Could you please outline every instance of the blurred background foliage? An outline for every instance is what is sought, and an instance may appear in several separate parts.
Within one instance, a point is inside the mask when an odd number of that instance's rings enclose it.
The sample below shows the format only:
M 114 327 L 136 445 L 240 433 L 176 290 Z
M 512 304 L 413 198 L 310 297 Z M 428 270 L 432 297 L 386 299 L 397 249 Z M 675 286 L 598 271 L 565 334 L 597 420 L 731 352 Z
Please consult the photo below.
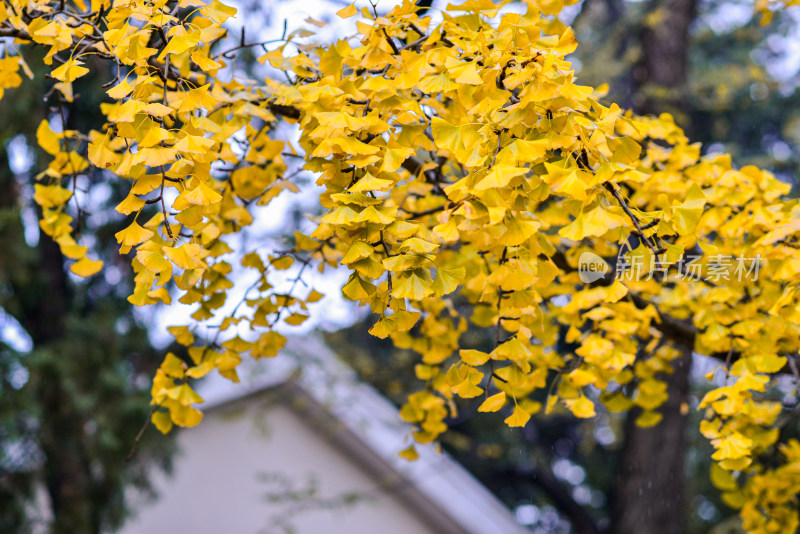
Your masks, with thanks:
M 99 193 L 105 209 L 82 215 L 81 232 L 107 264 L 105 275 L 82 280 L 69 273 L 57 245 L 38 231 L 37 216 L 32 198 L 34 177 L 46 168 L 52 157 L 36 148 L 36 127 L 46 118 L 57 128 L 78 129 L 83 131 L 103 125 L 98 103 L 106 96 L 94 81 L 111 76 L 88 77 L 75 84 L 80 97 L 72 103 L 64 103 L 63 116 L 56 108 L 40 57 L 42 49 L 28 49 L 26 56 L 36 75 L 18 89 L 7 91 L 0 105 L 0 251 L 0 533 L 47 532 L 77 534 L 110 531 L 126 518 L 125 493 L 130 486 L 147 491 L 150 468 L 168 468 L 173 440 L 152 434 L 142 437 L 137 455 L 126 461 L 137 433 L 150 412 L 150 379 L 164 355 L 150 345 L 147 331 L 125 298 L 133 286 L 129 262 L 120 256 L 114 235 L 120 222 L 113 207 L 124 198 L 125 184 L 103 179 L 97 170 L 87 180 L 105 183 Z M 79 179 L 77 196 L 88 185 Z
M 780 12 L 768 26 L 761 25 L 753 15 L 753 2 L 738 0 L 702 0 L 695 2 L 687 48 L 688 55 L 687 82 L 679 91 L 687 106 L 685 113 L 678 114 L 677 121 L 689 132 L 691 140 L 703 142 L 705 152 L 725 152 L 731 154 L 738 166 L 751 164 L 772 170 L 785 181 L 796 186 L 800 160 L 800 102 L 797 87 L 800 82 L 800 41 L 797 34 L 800 15 L 795 7 Z M 641 37 L 646 28 L 664 24 L 663 10 L 670 9 L 672 3 L 665 0 L 632 1 L 618 0 L 590 0 L 582 2 L 574 23 L 579 47 L 574 56 L 580 82 L 589 85 L 609 84 L 608 99 L 630 109 L 640 106 L 645 93 L 659 91 L 659 87 L 643 87 L 636 81 L 640 77 L 643 52 Z

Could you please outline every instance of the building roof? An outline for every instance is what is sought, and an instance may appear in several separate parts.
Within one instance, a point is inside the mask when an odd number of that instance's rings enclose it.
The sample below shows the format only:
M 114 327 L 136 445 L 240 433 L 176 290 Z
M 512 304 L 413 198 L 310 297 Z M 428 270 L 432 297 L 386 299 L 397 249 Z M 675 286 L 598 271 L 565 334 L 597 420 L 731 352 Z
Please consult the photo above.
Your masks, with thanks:
M 312 335 L 300 338 L 290 338 L 286 346 L 276 358 L 243 363 L 239 369 L 241 383 L 235 384 L 215 374 L 200 384 L 197 391 L 207 400 L 203 407 L 207 412 L 270 390 L 287 387 L 294 398 L 304 399 L 302 403 L 292 402 L 291 407 L 297 410 L 343 452 L 356 460 L 379 480 L 392 480 L 385 490 L 402 489 L 396 493 L 443 533 L 521 533 L 529 531 L 516 522 L 511 512 L 496 497 L 450 456 L 429 445 L 417 445 L 419 460 L 410 462 L 398 456 L 398 452 L 412 443 L 411 427 L 400 419 L 397 408 L 370 386 L 358 380 L 353 370 L 339 360 L 318 336 Z

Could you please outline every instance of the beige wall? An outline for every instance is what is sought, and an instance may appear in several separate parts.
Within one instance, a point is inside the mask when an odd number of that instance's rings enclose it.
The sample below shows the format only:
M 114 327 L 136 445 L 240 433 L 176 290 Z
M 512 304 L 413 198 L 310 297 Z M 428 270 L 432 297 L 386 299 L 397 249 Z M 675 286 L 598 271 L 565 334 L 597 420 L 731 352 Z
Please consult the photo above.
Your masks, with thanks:
M 138 515 L 121 530 L 125 534 L 246 534 L 286 532 L 275 518 L 280 518 L 300 534 L 335 533 L 360 534 L 408 534 L 441 532 L 441 528 L 430 527 L 412 507 L 406 505 L 400 496 L 410 488 L 395 481 L 389 483 L 391 490 L 382 489 L 380 477 L 359 466 L 359 461 L 335 445 L 329 438 L 336 423 L 328 423 L 318 417 L 312 421 L 302 407 L 291 409 L 285 404 L 302 403 L 303 399 L 283 387 L 273 391 L 255 395 L 211 410 L 200 426 L 181 433 L 178 440 L 183 453 L 176 459 L 173 476 L 160 478 L 155 484 L 160 494 L 157 501 L 140 507 Z M 259 473 L 274 474 L 290 481 L 295 489 L 308 488 L 309 476 L 315 476 L 318 483 L 317 497 L 328 503 L 347 491 L 371 497 L 349 507 L 326 510 L 304 498 L 298 503 L 267 503 L 263 496 L 269 492 L 281 493 L 279 484 L 259 480 Z

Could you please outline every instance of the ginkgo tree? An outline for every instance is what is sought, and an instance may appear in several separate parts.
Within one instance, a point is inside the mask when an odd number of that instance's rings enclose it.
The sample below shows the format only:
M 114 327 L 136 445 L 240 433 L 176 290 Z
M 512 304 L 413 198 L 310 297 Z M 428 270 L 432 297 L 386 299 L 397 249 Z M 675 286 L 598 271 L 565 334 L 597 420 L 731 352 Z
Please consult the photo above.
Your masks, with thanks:
M 798 234 L 800 230 L 800 204 L 786 197 L 789 187 L 758 167 L 734 168 L 729 155 L 701 155 L 669 115 L 641 117 L 602 101 L 603 89 L 578 85 L 568 56 L 577 46 L 572 30 L 559 20 L 561 0 L 528 0 L 524 12 L 503 11 L 492 0 L 472 0 L 447 7 L 435 20 L 409 0 L 382 15 L 373 7 L 347 6 L 338 16 L 355 19 L 356 35 L 331 43 L 315 42 L 304 28 L 273 42 L 225 41 L 225 24 L 237 11 L 215 0 L 8 0 L 0 4 L 0 36 L 5 37 L 0 88 L 18 87 L 28 73 L 26 48 L 44 46 L 53 83 L 49 101 L 56 110 L 76 98 L 71 85 L 99 62 L 111 63 L 115 77 L 104 81 L 106 126 L 97 131 L 62 130 L 43 120 L 37 141 L 53 159 L 34 187 L 43 231 L 58 243 L 76 276 L 91 277 L 103 268 L 77 230 L 93 199 L 82 178 L 94 167 L 108 180 L 127 180 L 131 192 L 115 209 L 128 219 L 115 236 L 137 275 L 129 301 L 136 306 L 193 304 L 192 323 L 169 328 L 177 341 L 186 346 L 190 361 L 168 354 L 153 380 L 153 423 L 161 430 L 198 424 L 202 417 L 193 381 L 215 370 L 235 382 L 241 358 L 275 357 L 285 342 L 278 325 L 301 325 L 323 294 L 307 286 L 307 271 L 346 268 L 351 274 L 341 293 L 378 315 L 370 333 L 420 353 L 416 374 L 421 384 L 400 411 L 418 443 L 436 442 L 455 410 L 454 397 L 474 399 L 474 410 L 493 414 L 512 407 L 505 423 L 521 428 L 537 413 L 565 409 L 579 418 L 593 418 L 600 403 L 611 412 L 640 407 L 639 426 L 658 425 L 667 387 L 661 379 L 688 339 L 696 352 L 718 359 L 721 378 L 698 406 L 706 414 L 699 430 L 714 446 L 712 480 L 751 532 L 792 532 L 798 527 L 796 494 L 800 493 L 800 442 L 781 439 L 784 406 L 767 395 L 781 375 L 797 375 L 800 314 Z M 322 189 L 315 230 L 279 247 L 237 239 L 278 196 L 299 192 L 286 159 L 301 158 Z M 237 75 L 232 59 L 243 49 L 264 51 L 259 60 L 284 76 L 253 81 Z M 491 330 L 495 344 L 490 353 L 460 346 L 460 336 L 469 326 Z M 233 303 L 242 268 L 256 277 Z M 575 351 L 562 354 L 554 349 L 562 328 Z M 283 123 L 296 125 L 298 141 L 288 139 Z M 411 460 L 417 455 L 413 445 L 401 453 Z M 546 391 L 543 405 L 530 397 Z M 280 284 L 289 271 L 294 284 Z

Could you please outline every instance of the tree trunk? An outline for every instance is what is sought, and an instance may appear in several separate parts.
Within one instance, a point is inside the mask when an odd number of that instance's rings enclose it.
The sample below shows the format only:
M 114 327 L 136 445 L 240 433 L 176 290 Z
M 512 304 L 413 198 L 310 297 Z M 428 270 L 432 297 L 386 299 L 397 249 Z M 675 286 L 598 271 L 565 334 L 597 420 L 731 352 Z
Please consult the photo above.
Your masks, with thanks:
M 63 264 L 63 257 L 57 244 L 42 232 L 38 245 L 34 251 L 6 256 L 0 260 L 0 273 L 12 291 L 14 302 L 10 303 L 14 314 L 31 337 L 35 351 L 27 357 L 36 359 L 28 365 L 31 375 L 27 386 L 32 392 L 40 411 L 38 415 L 38 445 L 45 459 L 42 468 L 43 481 L 49 497 L 52 520 L 50 527 L 52 534 L 89 534 L 99 532 L 99 525 L 90 499 L 92 484 L 90 468 L 84 447 L 84 425 L 66 385 L 59 359 L 59 344 L 67 333 L 66 320 L 72 296 Z M 0 198 L 0 209 L 17 210 L 19 189 L 9 166 L 6 150 L 0 144 L 0 189 L 9 193 Z M 0 242 L 5 250 L 19 250 L 23 242 L 21 221 L 17 218 L 10 218 L 0 229 Z M 6 299 L 0 298 L 0 306 L 6 305 Z
M 52 351 L 56 357 L 51 358 L 32 368 L 31 381 L 41 410 L 39 423 L 40 427 L 39 444 L 45 457 L 44 478 L 50 499 L 53 518 L 51 525 L 52 534 L 99 533 L 91 499 L 93 482 L 88 459 L 84 447 L 84 420 L 78 412 L 67 382 L 69 378 L 59 363 L 59 344 L 68 333 L 65 319 L 68 314 L 70 293 L 63 264 L 63 257 L 56 243 L 48 236 L 42 234 L 37 248 L 40 255 L 39 268 L 48 299 L 41 299 L 42 305 L 31 318 L 30 332 L 39 350 Z
M 642 47 L 642 57 L 634 72 L 634 81 L 637 93 L 634 99 L 634 108 L 638 113 L 651 114 L 672 113 L 683 128 L 690 127 L 688 114 L 687 93 L 689 34 L 690 27 L 696 15 L 696 0 L 653 0 L 640 33 L 640 39 Z
M 635 408 L 628 414 L 625 426 L 625 439 L 618 468 L 612 515 L 612 532 L 616 534 L 681 534 L 685 528 L 684 484 L 685 434 L 689 377 L 694 339 L 673 338 L 683 355 L 673 363 L 674 373 L 660 377 L 667 382 L 669 399 L 660 409 L 663 419 L 657 426 L 649 428 L 639 428 L 634 424 L 641 411 Z M 696 0 L 654 0 L 651 4 L 649 22 L 640 33 L 643 56 L 634 73 L 636 92 L 634 103 L 637 112 L 644 114 L 671 113 L 683 128 L 691 129 L 687 93 L 687 75 L 690 26 L 696 16 Z
M 692 342 L 681 345 L 682 356 L 673 362 L 674 372 L 661 378 L 667 381 L 669 398 L 660 409 L 664 419 L 657 425 L 649 428 L 639 428 L 634 424 L 641 411 L 638 407 L 629 413 L 625 425 L 625 441 L 620 457 L 615 491 L 611 532 L 615 534 L 681 534 L 684 530 L 685 513 L 683 500 L 684 479 L 685 435 L 689 378 L 692 356 Z

